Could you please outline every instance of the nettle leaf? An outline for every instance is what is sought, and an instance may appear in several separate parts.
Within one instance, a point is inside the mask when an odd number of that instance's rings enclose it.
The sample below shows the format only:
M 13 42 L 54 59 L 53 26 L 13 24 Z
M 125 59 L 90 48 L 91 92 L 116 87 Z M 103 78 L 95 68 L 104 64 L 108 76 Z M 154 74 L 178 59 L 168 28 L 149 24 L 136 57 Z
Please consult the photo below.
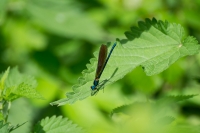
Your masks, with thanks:
M 166 125 L 171 124 L 174 120 L 175 122 L 175 118 L 171 116 L 165 116 L 161 118 L 156 122 L 159 124 Z
M 181 25 L 167 22 L 159 21 L 155 19 L 146 19 L 146 22 L 138 22 L 138 27 L 132 27 L 130 31 L 125 32 L 127 39 L 118 40 L 117 45 L 114 50 L 108 62 L 100 79 L 100 82 L 104 81 L 103 86 L 110 84 L 122 78 L 136 67 L 141 65 L 144 69 L 145 73 L 149 76 L 157 74 L 165 70 L 172 64 L 180 58 L 184 56 L 196 54 L 198 53 L 200 46 L 195 38 L 190 36 L 186 37 L 183 29 Z M 98 53 L 95 51 L 95 58 L 90 59 L 90 64 L 87 64 L 87 69 L 82 72 L 83 76 L 78 79 L 78 83 L 72 87 L 73 92 L 66 93 L 67 98 L 51 103 L 53 105 L 58 105 L 71 104 L 79 100 L 86 99 L 84 98 L 89 97 L 91 92 L 90 87 L 93 83 L 94 78 L 96 70 Z M 111 43 L 107 43 L 108 46 Z
M 2 97 L 7 100 L 11 101 L 17 98 L 21 97 L 34 98 L 43 99 L 43 98 L 35 89 L 37 85 L 37 83 L 35 79 L 31 76 L 19 73 L 17 66 L 9 71 L 9 69 L 5 72 L 1 78 L 1 87 L 3 92 L 2 93 Z
M 41 120 L 34 128 L 34 133 L 84 133 L 84 131 L 79 127 L 75 124 L 74 124 L 69 120 L 67 118 L 63 118 L 60 116 L 58 117 L 54 116 L 50 118 L 49 117 L 45 117 L 47 118 Z
M 147 112 L 149 112 L 148 115 L 152 122 L 154 121 L 155 122 L 158 124 L 165 125 L 167 125 L 173 122 L 175 119 L 174 117 L 170 116 L 169 115 L 166 111 L 167 110 L 170 108 L 172 108 L 172 105 L 180 101 L 188 100 L 189 99 L 197 95 L 178 95 L 176 96 L 166 96 L 154 102 L 146 101 L 148 102 L 135 102 L 131 104 L 125 105 L 120 106 L 112 110 L 111 114 L 110 116 L 115 118 L 116 117 L 120 117 L 116 114 L 123 114 L 130 117 L 130 119 L 136 119 L 135 116 L 140 117 L 144 116 Z
M 133 110 L 135 109 L 142 108 L 149 106 L 151 106 L 152 103 L 146 102 L 134 102 L 134 103 L 126 105 L 123 105 L 116 108 L 112 110 L 111 115 L 110 113 L 111 118 L 114 114 L 118 113 L 122 113 L 128 115 L 129 115 L 133 114 Z
M 175 118 L 171 116 L 168 115 L 166 111 L 169 106 L 167 106 L 163 108 L 159 108 L 155 107 L 155 103 L 151 102 L 135 102 L 133 103 L 128 105 L 124 105 L 116 108 L 112 110 L 111 115 L 110 115 L 114 121 L 120 122 L 124 121 L 122 122 L 126 121 L 126 123 L 128 123 L 133 120 L 133 121 L 137 121 L 140 119 L 144 119 L 144 117 L 147 121 L 146 122 L 150 124 L 157 125 L 157 127 L 158 127 L 171 124 L 174 120 L 175 122 Z M 164 108 L 165 112 L 163 114 L 162 111 Z M 133 124 L 132 122 L 131 124 Z
M 163 107 L 169 105 L 170 104 L 177 103 L 178 102 L 187 100 L 194 97 L 198 95 L 199 94 L 192 94 L 190 95 L 174 95 L 166 96 L 160 99 L 156 102 L 156 106 L 158 107 L 163 106 Z

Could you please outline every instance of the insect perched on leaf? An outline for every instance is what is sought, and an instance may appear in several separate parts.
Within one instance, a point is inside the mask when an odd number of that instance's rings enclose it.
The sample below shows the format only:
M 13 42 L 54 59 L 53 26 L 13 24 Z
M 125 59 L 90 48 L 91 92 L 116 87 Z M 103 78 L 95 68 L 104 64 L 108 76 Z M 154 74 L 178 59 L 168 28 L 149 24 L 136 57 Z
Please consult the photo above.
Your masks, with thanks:
M 93 82 L 93 86 L 91 86 L 91 94 L 92 96 L 98 92 L 100 88 L 98 88 L 99 82 L 99 80 L 101 76 L 108 61 L 116 45 L 116 43 L 114 43 L 107 57 L 107 46 L 103 44 L 101 45 L 99 53 L 98 62 L 96 72 L 95 78 Z

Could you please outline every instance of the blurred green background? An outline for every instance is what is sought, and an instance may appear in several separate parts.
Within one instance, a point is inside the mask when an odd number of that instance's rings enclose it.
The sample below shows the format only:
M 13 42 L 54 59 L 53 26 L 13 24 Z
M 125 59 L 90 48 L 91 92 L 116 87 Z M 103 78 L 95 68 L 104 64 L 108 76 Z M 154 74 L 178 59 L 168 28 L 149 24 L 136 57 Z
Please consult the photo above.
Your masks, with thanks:
M 186 57 L 179 60 L 165 71 L 158 75 L 147 77 L 140 66 L 122 79 L 114 84 L 106 87 L 104 91 L 99 92 L 97 96 L 91 97 L 71 105 L 67 105 L 59 107 L 49 105 L 49 103 L 65 97 L 66 92 L 70 92 L 72 87 L 81 75 L 82 70 L 86 69 L 86 65 L 93 56 L 93 52 L 97 50 L 102 43 L 113 41 L 117 38 L 123 39 L 125 31 L 129 30 L 131 26 L 136 26 L 138 21 L 142 21 L 146 18 L 150 18 L 154 17 L 159 20 L 166 20 L 173 23 L 178 23 L 184 27 L 186 34 L 196 37 L 200 42 L 200 19 L 199 15 L 200 9 L 200 0 L 194 0 L 190 1 L 186 0 L 72 0 L 74 1 L 64 0 L 0 0 L 0 68 L 1 72 L 6 70 L 8 66 L 18 66 L 21 72 L 35 76 L 38 83 L 37 89 L 45 98 L 45 100 L 39 100 L 22 98 L 13 102 L 9 117 L 9 121 L 13 124 L 21 123 L 28 121 L 25 125 L 19 128 L 16 132 L 26 132 L 30 131 L 36 122 L 47 116 L 58 115 L 62 115 L 68 118 L 82 127 L 97 129 L 100 125 L 106 129 L 110 120 L 109 115 L 113 108 L 136 101 L 146 101 L 146 98 L 155 99 L 164 95 L 175 94 L 199 94 L 200 70 L 200 55 Z M 197 96 L 175 108 L 175 111 L 180 121 L 186 121 L 192 124 L 196 125 L 200 124 L 200 98 Z

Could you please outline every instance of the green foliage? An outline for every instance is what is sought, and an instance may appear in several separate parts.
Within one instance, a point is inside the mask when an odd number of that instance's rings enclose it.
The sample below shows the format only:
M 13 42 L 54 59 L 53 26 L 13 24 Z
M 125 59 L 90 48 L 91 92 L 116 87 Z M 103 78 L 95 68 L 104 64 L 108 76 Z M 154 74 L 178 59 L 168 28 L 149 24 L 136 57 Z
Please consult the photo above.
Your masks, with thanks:
M 9 128 L 10 132 L 13 131 L 18 128 L 25 124 L 27 122 L 23 122 L 25 123 L 14 125 L 16 126 L 11 126 L 11 124 Z
M 31 76 L 19 73 L 18 68 L 17 67 L 10 69 L 9 67 L 5 72 L 0 75 L 0 105 L 1 103 L 0 113 L 1 127 L 0 131 L 5 132 L 9 132 L 21 126 L 26 123 L 20 124 L 15 125 L 17 126 L 11 126 L 7 121 L 9 115 L 9 111 L 11 107 L 11 102 L 18 98 L 23 97 L 32 98 L 43 99 L 43 98 L 35 89 L 37 85 L 37 83 L 35 79 Z M 4 123 L 6 124 L 3 124 Z
M 200 0 L 195 0 L 191 1 L 157 0 L 136 1 L 130 0 L 118 1 L 114 0 L 108 1 L 104 1 L 77 0 L 71 1 L 61 0 L 57 1 L 53 0 L 0 0 L 0 69 L 5 72 L 0 75 L 0 121 L 3 120 L 0 124 L 0 132 L 21 133 L 35 131 L 34 126 L 37 121 L 52 115 L 61 116 L 66 116 L 79 125 L 79 127 L 83 127 L 90 133 L 136 133 L 180 133 L 199 133 L 200 117 L 200 96 L 187 94 L 200 94 L 200 82 L 194 80 L 198 80 L 200 76 L 200 54 L 196 54 L 199 50 L 197 43 L 200 39 L 200 19 L 199 15 L 200 9 Z M 90 87 L 93 83 L 96 69 L 98 50 L 99 45 L 103 42 L 111 41 L 116 38 L 121 38 L 117 40 L 117 46 L 112 55 L 100 79 L 100 84 L 99 89 L 107 88 L 103 91 L 99 91 L 98 96 L 91 97 Z M 70 90 L 73 84 L 72 92 L 67 93 L 67 98 L 53 104 L 61 105 L 68 103 L 76 103 L 72 105 L 67 105 L 59 107 L 53 106 L 49 106 L 48 103 L 59 99 L 65 97 L 65 92 Z M 19 66 L 19 70 L 34 76 L 29 76 L 7 68 L 15 65 Z M 35 91 L 37 79 L 37 90 L 44 96 L 46 100 L 37 100 L 43 98 Z M 95 58 L 91 59 L 89 64 L 85 65 L 92 56 L 94 50 Z M 29 121 L 18 129 L 19 123 L 23 123 Z M 112 109 L 120 105 L 125 106 L 117 109 Z M 60 118 L 60 121 L 67 119 L 56 117 L 54 119 Z M 110 47 L 114 42 L 106 44 Z M 150 20 L 153 16 L 158 19 Z M 124 31 L 126 37 L 121 36 Z M 49 125 L 41 126 L 40 124 L 40 129 Z M 146 17 L 150 18 L 142 22 Z M 80 73 L 84 69 L 82 77 Z M 147 97 L 149 101 L 143 101 Z M 69 125 L 70 129 L 75 125 Z M 156 21 L 158 20 L 168 20 L 166 21 Z M 79 100 L 83 100 L 81 102 L 75 102 Z M 49 123 L 53 128 L 53 123 Z M 129 31 L 126 31 L 132 25 Z M 134 103 L 127 106 L 128 103 Z M 55 123 L 61 124 L 61 123 L 53 121 Z M 195 54 L 194 56 L 186 56 Z
M 43 119 L 37 124 L 36 125 L 33 132 L 36 133 L 84 133 L 84 131 L 79 127 L 76 126 L 78 125 L 73 124 L 71 121 L 66 118 L 62 118 L 62 116 L 57 116 L 59 117 L 53 116 L 51 118 L 47 117 L 44 119 Z
M 39 99 L 43 99 L 43 98 L 35 89 L 37 85 L 36 80 L 31 76 L 23 74 L 20 74 L 16 66 L 15 68 L 11 69 L 11 71 L 9 67 L 6 71 L 4 72 L 0 78 L 1 78 L 0 91 L 1 89 L 1 99 L 3 99 L 7 101 L 12 101 L 20 97 L 35 98 Z
M 17 126 L 12 126 L 8 123 L 7 122 L 5 125 L 3 121 L 0 121 L 0 132 L 3 133 L 9 133 L 14 130 L 25 124 L 26 123 L 15 125 Z
M 0 121 L 0 132 L 5 133 L 9 133 L 9 128 L 8 130 L 9 124 L 8 123 L 4 124 L 3 125 L 3 121 Z
M 136 102 L 132 104 L 126 105 L 121 106 L 114 109 L 113 110 L 111 113 L 111 117 L 114 113 L 119 113 L 121 112 L 126 114 L 129 115 L 133 113 L 131 109 L 136 109 L 141 106 L 146 106 L 150 105 L 151 107 L 156 109 L 155 112 L 156 110 L 155 114 L 158 114 L 158 111 L 164 108 L 168 108 L 168 106 L 178 102 L 187 100 L 188 99 L 192 98 L 198 95 L 179 95 L 177 96 L 166 96 L 159 99 L 155 102 L 152 103 L 147 101 L 148 102 Z M 130 111 L 132 112 L 129 112 Z
M 164 116 L 164 117 L 159 119 L 157 122 L 162 124 L 165 125 L 171 124 L 174 120 L 175 122 L 175 118 L 171 116 Z
M 28 1 L 27 11 L 30 13 L 31 17 L 34 21 L 34 23 L 38 24 L 44 28 L 48 31 L 53 32 L 61 36 L 68 37 L 80 38 L 91 39 L 91 40 L 95 39 L 99 40 L 99 38 L 103 37 L 103 33 L 96 24 L 93 23 L 90 18 L 89 18 L 81 12 L 81 6 L 78 7 L 80 8 L 74 7 L 75 2 L 71 1 L 63 1 L 45 0 L 41 1 L 39 0 L 35 0 L 33 1 Z M 89 28 L 91 32 L 86 32 Z M 50 5 L 48 6 L 45 5 Z
M 185 132 L 184 129 L 188 128 L 187 132 L 190 133 L 198 133 L 198 127 L 191 125 L 187 125 L 179 124 L 177 119 L 172 115 L 174 115 L 172 110 L 173 104 L 176 104 L 177 102 L 186 100 L 195 96 L 196 95 L 188 95 L 190 96 L 184 95 L 180 95 L 182 96 L 168 96 L 161 99 L 165 99 L 165 102 L 160 103 L 160 101 L 152 102 L 146 101 L 148 102 L 135 102 L 131 104 L 127 105 L 124 105 L 116 108 L 112 110 L 111 116 L 114 121 L 119 124 L 121 123 L 125 123 L 127 124 L 122 124 L 120 128 L 121 129 L 128 133 L 133 131 L 137 132 L 148 133 L 158 133 L 161 131 L 165 133 L 180 133 L 180 131 Z M 158 103 L 163 105 L 159 107 Z M 141 129 L 141 122 L 143 127 Z
M 165 70 L 176 61 L 180 58 L 184 56 L 196 54 L 198 53 L 200 47 L 196 39 L 190 36 L 186 37 L 183 29 L 180 25 L 168 22 L 158 21 L 155 19 L 151 20 L 147 18 L 145 22 L 139 22 L 137 27 L 132 27 L 131 31 L 125 32 L 127 39 L 120 40 L 117 41 L 117 45 L 113 52 L 111 57 L 101 77 L 100 81 L 104 81 L 103 86 L 110 84 L 122 78 L 136 67 L 141 65 L 144 69 L 145 73 L 149 76 L 157 74 Z M 79 100 L 85 99 L 85 98 L 90 96 L 90 87 L 93 83 L 97 61 L 97 53 L 96 51 L 95 57 L 90 60 L 91 64 L 87 64 L 87 70 L 82 71 L 83 76 L 78 79 L 78 83 L 72 87 L 73 92 L 66 93 L 67 98 L 51 103 L 53 105 L 58 105 L 71 104 Z
M 186 100 L 194 97 L 195 96 L 199 95 L 197 94 L 195 95 L 183 95 L 173 96 L 173 95 L 160 98 L 157 102 L 157 104 L 156 102 L 157 106 L 165 104 L 169 104 L 178 102 Z
M 190 36 L 186 37 L 183 28 L 181 25 L 160 21 L 153 19 L 152 18 L 152 22 L 148 19 L 147 18 L 145 22 L 139 22 L 138 24 L 139 28 L 133 27 L 131 28 L 131 32 L 125 32 L 126 36 L 128 40 L 132 40 L 129 45 L 133 44 L 132 45 L 134 46 L 129 46 L 129 48 L 134 48 L 137 50 L 132 52 L 136 53 L 140 57 L 142 62 L 141 65 L 143 66 L 146 73 L 149 76 L 160 73 L 161 72 L 166 69 L 178 59 L 184 56 L 189 55 L 197 54 L 199 49 L 198 41 L 193 37 Z M 138 51 L 141 50 L 142 48 L 142 51 Z
M 0 3 L 0 25 L 3 23 L 5 18 L 6 10 L 5 11 L 8 1 L 9 0 L 1 0 Z

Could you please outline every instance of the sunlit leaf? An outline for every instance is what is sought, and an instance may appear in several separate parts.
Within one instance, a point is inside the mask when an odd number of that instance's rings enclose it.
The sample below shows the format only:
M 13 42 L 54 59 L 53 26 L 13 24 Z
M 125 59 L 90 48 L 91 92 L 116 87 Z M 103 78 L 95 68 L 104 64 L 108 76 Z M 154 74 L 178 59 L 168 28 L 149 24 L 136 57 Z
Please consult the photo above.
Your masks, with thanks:
M 58 117 L 54 116 L 50 118 L 48 117 L 47 116 L 44 120 L 43 118 L 38 124 L 37 123 L 34 129 L 34 133 L 83 133 L 84 131 L 79 127 L 75 124 L 74 124 L 69 120 L 67 118 L 63 118 L 60 116 Z
M 103 37 L 103 33 L 99 27 L 85 14 L 81 11 L 81 8 L 76 2 L 72 1 L 64 1 L 44 0 L 43 1 L 37 0 L 31 0 L 33 1 L 29 1 L 27 9 L 30 14 L 31 14 L 32 18 L 32 20 L 49 31 L 65 37 L 80 38 L 94 40 L 99 40 Z
M 8 75 L 7 73 L 7 77 L 4 82 L 4 86 L 2 96 L 4 99 L 12 101 L 13 100 L 20 97 L 35 98 L 39 98 L 39 99 L 43 98 L 35 89 L 37 85 L 37 83 L 35 79 L 31 76 L 19 73 L 18 68 L 16 67 L 12 69 L 11 69 L 9 73 Z M 9 69 L 4 73 L 5 76 Z
M 168 22 L 158 21 L 155 19 L 151 20 L 147 18 L 145 22 L 139 22 L 139 28 L 132 27 L 130 31 L 125 33 L 127 37 L 127 41 L 118 41 L 117 44 L 100 79 L 100 82 L 104 81 L 103 86 L 110 84 L 122 78 L 136 67 L 141 65 L 144 69 L 145 73 L 149 76 L 157 74 L 163 71 L 180 58 L 184 56 L 191 55 L 198 53 L 200 46 L 195 38 L 190 36 L 186 37 L 183 29 L 180 25 Z M 57 105 L 72 104 L 78 100 L 82 100 L 91 95 L 90 87 L 93 83 L 94 78 L 96 70 L 97 62 L 97 51 L 95 57 L 90 60 L 91 64 L 87 64 L 87 70 L 82 71 L 83 76 L 78 79 L 78 83 L 72 87 L 73 92 L 66 93 L 67 98 L 51 103 L 53 105 Z

